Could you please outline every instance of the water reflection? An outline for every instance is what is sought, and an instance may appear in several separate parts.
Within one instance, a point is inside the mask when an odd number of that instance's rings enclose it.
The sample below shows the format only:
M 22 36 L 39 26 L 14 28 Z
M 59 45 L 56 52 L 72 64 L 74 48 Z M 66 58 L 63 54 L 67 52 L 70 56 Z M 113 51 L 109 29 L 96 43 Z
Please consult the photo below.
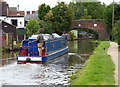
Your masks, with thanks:
M 92 43 L 88 40 L 78 40 L 76 41 L 70 42 L 68 43 L 70 50 L 71 53 L 83 54 L 87 53 L 85 54 L 90 54 L 93 50 L 93 49 L 95 46 L 96 45 Z
M 15 51 L 13 52 L 2 52 L 1 61 L 1 65 L 4 65 L 12 63 L 14 60 L 15 62 L 16 57 L 18 53 L 19 52 Z
M 72 55 L 69 57 L 69 63 L 73 65 L 74 64 L 78 63 L 79 64 L 83 64 L 84 63 L 83 59 L 84 60 L 88 59 L 89 57 L 92 53 L 92 52 L 94 49 L 96 45 L 95 43 L 91 43 L 90 40 L 80 40 L 76 41 L 70 42 L 68 44 L 70 51 L 68 52 L 73 53 L 74 53 L 81 56 L 82 58 L 83 60 L 82 60 L 78 57 L 80 56 Z
M 92 51 L 95 46 L 94 44 L 89 42 L 90 41 L 81 40 L 83 41 L 78 41 L 68 42 L 69 49 L 70 49 L 69 53 L 62 56 L 54 60 L 50 61 L 45 64 L 17 64 L 17 62 L 13 60 L 9 60 L 9 58 L 17 56 L 17 52 L 16 54 L 15 51 L 13 56 L 12 53 L 4 53 L 2 57 L 2 63 L 7 65 L 0 67 L 0 83 L 1 83 L 5 85 L 44 85 L 42 84 L 49 85 L 53 85 L 64 84 L 68 85 L 69 83 L 69 76 L 71 76 L 73 72 L 74 72 L 78 69 L 82 68 L 85 62 L 85 61 L 82 60 L 86 60 L 88 57 L 92 52 Z M 87 55 L 88 53 L 89 55 Z M 81 56 L 82 54 L 82 58 Z M 10 79 L 12 80 L 9 80 Z

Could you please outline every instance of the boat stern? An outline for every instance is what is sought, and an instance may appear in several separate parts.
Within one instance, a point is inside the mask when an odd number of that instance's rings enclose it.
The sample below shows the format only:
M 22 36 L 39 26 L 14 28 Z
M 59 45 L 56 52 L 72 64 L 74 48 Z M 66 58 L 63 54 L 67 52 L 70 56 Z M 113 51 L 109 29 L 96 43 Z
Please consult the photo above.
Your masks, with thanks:
M 17 59 L 17 63 L 19 64 L 32 63 L 38 63 L 36 64 L 42 63 L 42 57 L 40 56 L 35 57 L 27 56 L 18 56 Z

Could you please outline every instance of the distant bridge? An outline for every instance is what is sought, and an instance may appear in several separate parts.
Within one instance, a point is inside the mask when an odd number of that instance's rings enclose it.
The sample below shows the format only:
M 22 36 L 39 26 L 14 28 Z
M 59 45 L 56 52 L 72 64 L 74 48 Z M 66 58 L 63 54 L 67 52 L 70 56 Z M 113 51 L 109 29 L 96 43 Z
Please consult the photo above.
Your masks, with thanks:
M 109 35 L 108 34 L 106 25 L 104 21 L 102 20 L 73 20 L 71 24 L 71 29 L 75 29 L 73 30 L 78 29 L 90 29 L 96 32 L 97 34 L 98 32 L 98 39 L 101 40 L 105 39 L 109 40 Z

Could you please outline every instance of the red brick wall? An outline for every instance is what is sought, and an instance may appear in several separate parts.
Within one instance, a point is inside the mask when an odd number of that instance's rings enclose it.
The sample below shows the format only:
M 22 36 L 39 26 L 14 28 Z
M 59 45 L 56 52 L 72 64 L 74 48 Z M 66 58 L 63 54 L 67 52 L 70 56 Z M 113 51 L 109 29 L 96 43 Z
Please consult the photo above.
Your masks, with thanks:
M 99 36 L 99 39 L 109 39 L 109 37 L 108 33 L 106 29 L 107 29 L 106 25 L 103 20 L 73 20 L 71 24 L 71 29 L 76 29 L 83 28 L 87 28 L 93 30 L 97 32 Z M 97 23 L 97 26 L 94 26 L 94 23 L 96 25 Z

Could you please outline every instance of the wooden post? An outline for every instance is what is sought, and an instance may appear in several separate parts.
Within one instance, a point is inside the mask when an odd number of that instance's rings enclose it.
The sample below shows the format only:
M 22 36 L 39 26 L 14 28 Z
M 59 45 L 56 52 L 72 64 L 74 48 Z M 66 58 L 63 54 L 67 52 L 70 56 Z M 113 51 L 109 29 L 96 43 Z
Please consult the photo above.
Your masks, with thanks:
M 2 66 L 2 30 L 0 29 L 0 66 Z M 1 28 L 1 27 L 0 27 Z
M 114 0 L 113 0 L 113 4 L 112 17 L 112 42 L 114 39 Z
M 12 32 L 12 58 L 13 56 L 13 52 L 14 48 L 13 43 L 13 36 L 14 34 Z

